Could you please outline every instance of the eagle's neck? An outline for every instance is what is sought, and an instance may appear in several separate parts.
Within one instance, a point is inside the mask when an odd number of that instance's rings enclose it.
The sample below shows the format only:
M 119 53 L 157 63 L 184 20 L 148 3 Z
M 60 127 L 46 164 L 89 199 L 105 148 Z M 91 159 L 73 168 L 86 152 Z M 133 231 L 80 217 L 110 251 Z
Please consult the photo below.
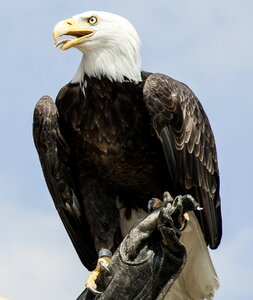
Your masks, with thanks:
M 106 50 L 98 52 L 96 51 L 87 53 L 84 54 L 80 64 L 72 82 L 82 82 L 86 74 L 89 77 L 95 77 L 99 79 L 105 77 L 112 81 L 123 82 L 127 80 L 137 83 L 141 81 L 141 61 L 140 56 L 136 53 L 131 53 L 131 51 L 125 51 L 123 52 L 119 50 L 119 52 Z

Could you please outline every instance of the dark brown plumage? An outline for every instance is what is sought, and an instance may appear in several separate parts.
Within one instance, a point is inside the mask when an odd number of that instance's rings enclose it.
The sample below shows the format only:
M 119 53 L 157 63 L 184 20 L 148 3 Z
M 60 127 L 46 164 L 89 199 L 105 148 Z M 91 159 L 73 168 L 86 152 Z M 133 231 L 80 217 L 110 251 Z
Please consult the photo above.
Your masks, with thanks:
M 96 266 L 97 251 L 103 248 L 114 250 L 122 239 L 119 227 L 118 216 L 115 200 L 119 198 L 121 205 L 128 208 L 128 218 L 131 213 L 131 209 L 140 207 L 147 210 L 147 201 L 153 197 L 162 197 L 164 191 L 168 190 L 174 195 L 191 193 L 204 209 L 197 214 L 207 243 L 212 248 L 218 247 L 221 237 L 221 219 L 219 189 L 219 176 L 214 137 L 207 117 L 197 98 L 187 86 L 162 74 L 152 74 L 142 72 L 143 81 L 137 84 L 128 81 L 120 83 L 104 78 L 85 77 L 82 83 L 70 83 L 61 89 L 55 103 L 48 97 L 41 98 L 35 107 L 33 133 L 35 143 L 48 187 L 60 216 L 83 264 L 90 270 Z

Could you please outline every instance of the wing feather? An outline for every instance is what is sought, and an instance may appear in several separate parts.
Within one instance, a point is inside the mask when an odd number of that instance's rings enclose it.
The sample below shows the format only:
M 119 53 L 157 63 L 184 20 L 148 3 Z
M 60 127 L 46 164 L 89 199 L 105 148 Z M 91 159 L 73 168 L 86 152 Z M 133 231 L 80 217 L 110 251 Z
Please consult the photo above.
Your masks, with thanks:
M 171 177 L 174 177 L 175 186 L 179 185 L 182 193 L 184 191 L 190 192 L 203 207 L 205 209 L 198 216 L 201 226 L 207 242 L 211 248 L 215 248 L 219 245 L 222 233 L 219 188 L 219 175 L 215 142 L 213 133 L 210 126 L 209 121 L 199 101 L 192 91 L 185 85 L 171 78 L 161 74 L 152 74 L 147 79 L 143 87 L 144 100 L 152 120 L 152 125 L 161 141 L 164 146 L 164 151 Z
M 93 241 L 85 216 L 82 214 L 79 200 L 72 181 L 70 171 L 68 166 L 69 154 L 69 149 L 60 131 L 58 121 L 58 112 L 56 106 L 50 97 L 44 96 L 37 103 L 34 111 L 33 134 L 35 145 L 38 152 L 42 168 L 47 185 L 57 210 L 77 252 L 83 264 L 90 270 L 94 269 L 97 260 L 97 256 Z

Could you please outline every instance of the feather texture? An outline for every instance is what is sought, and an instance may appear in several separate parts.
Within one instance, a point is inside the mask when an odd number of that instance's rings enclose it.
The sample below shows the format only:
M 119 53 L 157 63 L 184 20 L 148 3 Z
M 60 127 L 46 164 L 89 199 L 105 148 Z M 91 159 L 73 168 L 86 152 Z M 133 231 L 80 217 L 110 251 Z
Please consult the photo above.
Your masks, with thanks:
M 205 240 L 197 219 L 194 213 L 190 212 L 190 220 L 188 225 L 182 233 L 180 240 L 186 248 L 187 254 L 187 260 L 186 265 L 166 296 L 164 300 L 202 300 L 206 299 L 209 300 L 213 299 L 215 292 L 219 287 L 219 281 L 206 246 Z
M 173 196 L 186 193 L 192 194 L 204 209 L 197 215 L 207 243 L 212 249 L 218 246 L 221 236 L 221 223 L 219 189 L 219 178 L 214 138 L 207 118 L 197 98 L 188 87 L 164 75 L 144 73 L 142 75 L 143 82 L 137 84 L 127 81 L 123 83 L 113 82 L 107 79 L 83 78 L 83 86 L 78 83 L 71 83 L 62 88 L 57 97 L 55 104 L 47 97 L 40 100 L 36 106 L 34 114 L 34 138 L 47 184 L 58 211 L 83 264 L 91 270 L 96 263 L 97 253 L 101 248 L 115 249 L 122 239 L 120 231 L 120 215 L 115 203 L 117 197 L 125 211 L 125 218 L 130 220 L 132 208 L 147 210 L 147 201 L 153 197 L 161 198 L 165 190 L 169 190 Z
M 51 195 L 53 199 L 57 210 L 68 233 L 82 262 L 86 265 L 88 269 L 94 269 L 97 257 L 89 228 L 81 210 L 79 201 L 71 177 L 69 165 L 69 156 L 70 150 L 60 131 L 58 121 L 58 112 L 54 103 L 50 97 L 44 96 L 37 103 L 34 111 L 33 134 L 35 145 L 37 149 L 46 182 Z M 81 236 L 86 236 L 84 241 Z M 86 248 L 86 252 L 82 250 Z
M 144 97 L 152 122 L 154 128 L 163 145 L 165 145 L 164 150 L 170 172 L 174 178 L 174 185 L 177 191 L 186 189 L 184 191 L 192 194 L 204 209 L 198 216 L 207 242 L 211 248 L 217 248 L 220 242 L 221 236 L 221 219 L 219 189 L 219 175 L 216 150 L 214 138 L 208 119 L 199 101 L 192 91 L 185 85 L 169 77 L 162 74 L 153 74 L 149 76 L 144 85 Z

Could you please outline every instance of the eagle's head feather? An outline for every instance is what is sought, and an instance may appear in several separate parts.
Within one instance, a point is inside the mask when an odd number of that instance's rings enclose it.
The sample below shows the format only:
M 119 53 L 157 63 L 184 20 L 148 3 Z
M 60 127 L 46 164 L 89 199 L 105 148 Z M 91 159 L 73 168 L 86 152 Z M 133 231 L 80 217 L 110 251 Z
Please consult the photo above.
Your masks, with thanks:
M 123 17 L 110 13 L 98 11 L 91 11 L 73 16 L 72 18 L 61 21 L 55 25 L 53 33 L 56 44 L 56 46 L 60 46 L 62 50 L 66 50 L 70 48 L 75 47 L 83 53 L 83 58 L 73 81 L 81 81 L 85 74 L 91 77 L 95 77 L 99 78 L 106 77 L 113 81 L 123 82 L 125 80 L 129 80 L 135 82 L 141 81 L 140 39 L 135 29 L 131 23 Z M 57 40 L 63 36 L 68 36 L 68 38 Z

